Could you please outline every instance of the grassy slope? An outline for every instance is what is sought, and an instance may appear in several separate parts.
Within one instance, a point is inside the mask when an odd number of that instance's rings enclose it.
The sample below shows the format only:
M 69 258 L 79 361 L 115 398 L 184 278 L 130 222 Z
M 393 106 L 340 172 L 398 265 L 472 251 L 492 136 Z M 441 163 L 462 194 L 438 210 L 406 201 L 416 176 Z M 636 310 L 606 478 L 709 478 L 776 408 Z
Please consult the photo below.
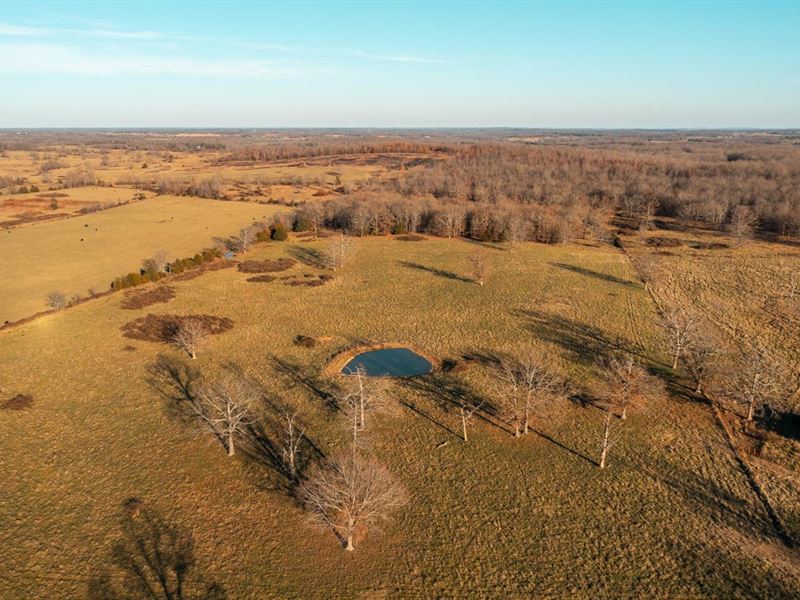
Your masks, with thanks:
M 800 270 L 800 250 L 793 246 L 754 242 L 740 248 L 709 250 L 694 250 L 684 246 L 672 248 L 665 254 L 655 254 L 632 237 L 628 246 L 634 256 L 649 254 L 656 258 L 659 268 L 653 286 L 654 294 L 661 304 L 693 307 L 699 314 L 708 315 L 732 349 L 754 338 L 776 354 L 784 364 L 796 374 L 800 373 L 800 313 L 797 309 L 800 298 L 786 299 L 786 276 L 783 270 L 788 266 Z M 800 539 L 800 444 L 776 435 L 767 445 L 763 461 L 753 457 L 750 462 L 760 482 L 795 539 Z M 667 232 L 659 231 L 657 235 L 689 241 L 719 241 L 712 235 L 700 232 Z
M 336 597 L 514 595 L 602 597 L 616 595 L 751 597 L 788 597 L 800 579 L 774 541 L 764 514 L 706 408 L 673 400 L 659 402 L 630 419 L 630 427 L 602 474 L 593 464 L 603 417 L 597 409 L 566 406 L 538 426 L 551 440 L 535 435 L 516 441 L 494 426 L 479 422 L 465 447 L 443 428 L 456 426 L 456 416 L 442 411 L 427 396 L 397 384 L 393 395 L 412 401 L 430 420 L 403 409 L 398 416 L 384 419 L 372 434 L 374 451 L 411 490 L 413 502 L 393 523 L 372 534 L 352 555 L 340 551 L 331 533 L 314 530 L 289 498 L 274 489 L 274 474 L 256 461 L 226 458 L 217 443 L 193 436 L 165 410 L 164 396 L 147 383 L 146 367 L 164 347 L 137 341 L 129 353 L 118 326 L 144 312 L 119 310 L 120 297 L 114 295 L 0 334 L 0 386 L 4 395 L 26 391 L 37 399 L 29 412 L 0 412 L 0 470 L 6 475 L 0 499 L 0 581 L 4 596 L 81 596 L 94 575 L 111 572 L 111 545 L 119 536 L 120 503 L 134 494 L 172 521 L 194 532 L 199 570 L 238 597 Z M 439 240 L 416 243 L 363 240 L 357 260 L 322 289 L 246 283 L 244 274 L 226 270 L 178 284 L 177 299 L 150 312 L 214 314 L 234 318 L 235 329 L 213 340 L 196 365 L 211 372 L 231 360 L 262 381 L 271 394 L 300 407 L 309 422 L 309 435 L 328 453 L 341 443 L 337 420 L 312 393 L 279 380 L 268 358 L 273 354 L 318 372 L 336 349 L 355 339 L 406 342 L 440 358 L 471 350 L 498 351 L 537 345 L 553 349 L 578 381 L 589 381 L 597 336 L 616 337 L 648 354 L 655 343 L 652 308 L 642 288 L 624 283 L 634 278 L 624 257 L 608 248 L 527 246 L 513 253 L 491 251 L 496 273 L 484 288 L 404 265 L 400 261 L 462 274 L 468 271 L 469 244 Z M 310 352 L 291 345 L 294 334 L 337 336 L 328 346 Z M 253 252 L 255 258 L 281 255 L 288 246 L 275 245 Z M 453 442 L 437 451 L 433 446 L 449 437 Z M 466 376 L 479 386 L 477 372 Z
M 103 292 L 114 278 L 139 268 L 142 259 L 161 249 L 167 250 L 172 258 L 190 255 L 212 244 L 212 237 L 233 234 L 256 218 L 260 220 L 276 211 L 273 206 L 177 197 L 158 197 L 92 214 L 54 222 L 34 224 L 3 232 L 0 236 L 0 279 L 6 283 L 0 290 L 0 322 L 18 319 L 44 309 L 46 293 L 58 289 L 67 294 L 85 295 L 91 286 Z

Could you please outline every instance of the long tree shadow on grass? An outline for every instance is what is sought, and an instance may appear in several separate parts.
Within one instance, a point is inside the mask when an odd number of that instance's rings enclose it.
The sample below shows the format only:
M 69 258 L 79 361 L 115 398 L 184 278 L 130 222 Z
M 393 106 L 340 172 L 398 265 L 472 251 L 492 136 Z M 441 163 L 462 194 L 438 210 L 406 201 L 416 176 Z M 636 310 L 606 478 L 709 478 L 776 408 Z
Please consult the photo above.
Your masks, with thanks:
M 287 495 L 300 503 L 298 492 L 310 467 L 325 459 L 325 454 L 318 444 L 314 442 L 308 433 L 308 429 L 301 423 L 297 423 L 296 434 L 300 440 L 294 458 L 294 465 L 290 462 L 287 445 L 287 431 L 280 415 L 266 417 L 248 426 L 246 433 L 246 443 L 242 445 L 244 455 L 253 463 L 268 470 L 273 477 L 266 484 L 267 488 Z M 264 486 L 264 482 L 260 480 L 259 485 Z
M 189 404 L 196 401 L 196 387 L 201 378 L 201 372 L 185 361 L 164 355 L 159 355 L 154 363 L 148 366 L 147 370 L 148 374 L 147 379 L 148 384 L 166 399 L 165 410 L 168 416 L 174 417 L 182 421 L 191 421 Z
M 595 326 L 565 317 L 531 309 L 517 309 L 512 313 L 527 320 L 527 328 L 539 338 L 554 345 L 559 346 L 569 353 L 576 361 L 586 365 L 595 366 L 602 363 L 611 355 L 616 352 L 623 352 L 631 354 L 647 361 L 652 361 L 639 346 L 624 338 L 608 334 Z
M 155 510 L 145 506 L 139 499 L 131 498 L 125 502 L 120 524 L 122 532 L 118 541 L 113 545 L 110 560 L 111 568 L 90 580 L 87 596 L 92 600 L 118 600 L 138 598 L 173 600 L 222 600 L 228 597 L 223 587 L 206 576 L 197 564 L 193 534 L 187 528 L 171 523 Z
M 551 265 L 559 268 L 603 281 L 631 287 L 642 287 L 634 281 L 622 279 L 609 274 L 566 263 L 556 262 L 552 262 Z
M 276 371 L 285 377 L 291 385 L 295 385 L 304 388 L 322 401 L 325 407 L 330 411 L 337 411 L 340 409 L 336 396 L 336 390 L 333 385 L 319 374 L 314 372 L 309 368 L 275 356 L 271 356 L 270 360 Z
M 412 269 L 418 270 L 432 274 L 438 277 L 457 281 L 465 283 L 475 283 L 473 279 L 465 277 L 454 272 L 427 266 L 421 264 L 408 261 L 397 261 L 401 266 Z
M 426 375 L 402 380 L 403 384 L 409 389 L 432 399 L 439 408 L 446 413 L 451 413 L 459 410 L 463 407 L 469 410 L 475 409 L 474 415 L 481 420 L 507 433 L 511 433 L 499 417 L 499 408 L 487 398 L 475 390 L 468 384 L 454 375 L 446 373 L 431 373 Z M 451 433 L 455 433 L 452 429 L 443 425 L 428 415 L 423 415 L 430 420 Z M 414 410 L 419 414 L 420 410 Z
M 643 474 L 659 482 L 693 506 L 693 511 L 707 514 L 709 518 L 719 522 L 721 514 L 729 526 L 745 533 L 751 527 L 770 537 L 776 537 L 782 542 L 791 545 L 791 541 L 780 525 L 776 526 L 775 515 L 759 511 L 756 507 L 763 508 L 763 504 L 758 494 L 759 490 L 753 490 L 754 495 L 752 504 L 726 487 L 705 478 L 699 473 L 670 464 L 665 460 L 661 459 L 656 461 L 648 460 L 634 466 Z
M 288 247 L 287 251 L 290 256 L 299 262 L 308 266 L 321 269 L 326 267 L 326 261 L 324 253 L 318 250 L 311 248 L 297 245 L 293 245 Z

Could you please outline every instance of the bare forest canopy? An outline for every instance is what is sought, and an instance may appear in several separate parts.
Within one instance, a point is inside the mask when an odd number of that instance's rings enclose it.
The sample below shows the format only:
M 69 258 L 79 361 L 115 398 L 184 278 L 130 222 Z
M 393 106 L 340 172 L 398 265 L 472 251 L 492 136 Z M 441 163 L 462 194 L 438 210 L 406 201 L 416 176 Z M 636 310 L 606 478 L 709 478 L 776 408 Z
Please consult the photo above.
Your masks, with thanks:
M 470 226 L 475 214 L 489 214 L 490 220 L 507 222 L 486 239 L 508 237 L 508 214 L 526 214 L 520 230 L 509 235 L 542 241 L 558 241 L 582 235 L 600 221 L 598 214 L 616 211 L 633 218 L 634 224 L 648 227 L 657 216 L 674 217 L 680 221 L 719 230 L 753 229 L 770 234 L 800 236 L 800 131 L 561 131 L 504 129 L 468 130 L 284 130 L 132 131 L 86 131 L 64 130 L 0 131 L 0 153 L 16 150 L 74 152 L 121 150 L 210 153 L 209 161 L 220 166 L 254 166 L 297 160 L 333 165 L 349 157 L 402 156 L 399 169 L 343 189 L 326 216 L 326 224 L 367 233 L 416 229 L 417 223 L 398 225 L 398 219 L 373 214 L 370 227 L 359 224 L 358 210 L 400 212 L 405 200 L 424 198 L 440 208 L 446 205 L 458 214 L 450 217 L 464 225 L 450 223 L 451 232 L 486 238 L 485 227 L 475 236 Z M 181 181 L 142 181 L 137 185 L 154 191 L 220 197 L 219 187 L 188 183 L 183 191 Z

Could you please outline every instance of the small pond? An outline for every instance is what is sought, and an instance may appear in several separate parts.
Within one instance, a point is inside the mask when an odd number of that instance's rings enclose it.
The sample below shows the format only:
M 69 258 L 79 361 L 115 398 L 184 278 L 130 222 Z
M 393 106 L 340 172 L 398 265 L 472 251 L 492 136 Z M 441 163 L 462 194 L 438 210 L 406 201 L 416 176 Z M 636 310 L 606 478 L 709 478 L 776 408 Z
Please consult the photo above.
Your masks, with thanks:
M 430 372 L 432 368 L 430 361 L 406 348 L 389 348 L 369 351 L 359 354 L 352 359 L 343 367 L 341 372 L 346 375 L 352 375 L 360 366 L 368 376 L 380 377 L 381 376 L 408 377 L 420 375 Z

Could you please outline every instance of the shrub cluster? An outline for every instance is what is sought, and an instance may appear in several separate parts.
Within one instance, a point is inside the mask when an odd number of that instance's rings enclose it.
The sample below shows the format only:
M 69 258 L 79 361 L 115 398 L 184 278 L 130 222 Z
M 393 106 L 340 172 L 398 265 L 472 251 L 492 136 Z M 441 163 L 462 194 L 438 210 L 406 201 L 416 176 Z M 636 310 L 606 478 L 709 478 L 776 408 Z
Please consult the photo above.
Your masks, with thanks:
M 216 248 L 203 250 L 201 253 L 196 253 L 193 257 L 177 259 L 173 262 L 168 264 L 165 272 L 158 271 L 151 267 L 141 269 L 137 272 L 132 272 L 122 277 L 116 279 L 111 283 L 111 288 L 115 290 L 133 287 L 146 283 L 160 280 L 168 273 L 177 274 L 200 266 L 206 263 L 212 262 L 222 257 L 222 252 Z

